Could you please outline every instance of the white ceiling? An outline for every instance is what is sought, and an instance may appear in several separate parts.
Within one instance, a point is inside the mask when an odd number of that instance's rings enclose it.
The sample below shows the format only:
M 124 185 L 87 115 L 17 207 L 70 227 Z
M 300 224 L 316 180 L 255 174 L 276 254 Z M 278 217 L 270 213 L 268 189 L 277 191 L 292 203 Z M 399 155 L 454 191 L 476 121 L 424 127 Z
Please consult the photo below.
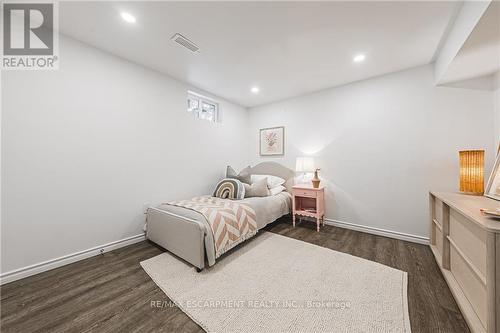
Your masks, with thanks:
M 440 2 L 273 2 L 60 2 L 60 32 L 96 47 L 169 75 L 246 107 L 255 106 L 424 64 L 431 62 L 448 25 L 461 3 L 448 1 Z M 200 46 L 200 53 L 193 54 L 169 40 L 178 31 Z M 132 14 L 138 19 L 135 24 L 126 23 L 119 15 L 123 10 Z M 366 53 L 366 61 L 353 64 L 352 57 L 359 53 Z M 249 89 L 255 85 L 260 87 L 260 93 L 254 96 Z
M 445 83 L 461 81 L 490 75 L 500 70 L 500 2 L 494 0 L 489 6 L 470 35 L 462 46 L 443 76 L 440 83 Z

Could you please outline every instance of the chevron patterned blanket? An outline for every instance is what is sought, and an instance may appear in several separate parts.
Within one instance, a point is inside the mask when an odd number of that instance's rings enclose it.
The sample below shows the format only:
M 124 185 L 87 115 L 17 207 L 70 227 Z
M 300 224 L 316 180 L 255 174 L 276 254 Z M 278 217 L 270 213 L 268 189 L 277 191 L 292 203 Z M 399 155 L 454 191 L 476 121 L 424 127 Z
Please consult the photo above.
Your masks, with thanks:
M 204 196 L 202 197 L 196 197 L 189 200 L 185 200 L 170 202 L 167 204 L 182 207 L 196 211 L 202 214 L 206 219 L 210 226 L 214 237 L 215 255 L 215 259 L 235 246 L 256 234 L 258 230 L 256 220 L 256 215 L 254 209 L 247 204 L 227 199 L 223 199 L 215 197 Z

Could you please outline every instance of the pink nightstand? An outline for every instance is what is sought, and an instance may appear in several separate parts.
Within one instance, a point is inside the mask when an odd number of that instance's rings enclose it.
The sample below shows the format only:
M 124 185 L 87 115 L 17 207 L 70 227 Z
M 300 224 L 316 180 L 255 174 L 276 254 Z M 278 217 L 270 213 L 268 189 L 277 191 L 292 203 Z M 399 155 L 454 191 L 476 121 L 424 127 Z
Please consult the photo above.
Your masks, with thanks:
M 296 215 L 311 217 L 316 218 L 317 230 L 319 233 L 320 226 L 320 222 L 324 223 L 324 215 L 325 211 L 324 198 L 324 186 L 320 186 L 319 188 L 314 188 L 309 184 L 299 184 L 292 187 L 293 201 L 292 203 L 293 207 L 292 215 L 293 213 L 293 225 L 295 228 Z

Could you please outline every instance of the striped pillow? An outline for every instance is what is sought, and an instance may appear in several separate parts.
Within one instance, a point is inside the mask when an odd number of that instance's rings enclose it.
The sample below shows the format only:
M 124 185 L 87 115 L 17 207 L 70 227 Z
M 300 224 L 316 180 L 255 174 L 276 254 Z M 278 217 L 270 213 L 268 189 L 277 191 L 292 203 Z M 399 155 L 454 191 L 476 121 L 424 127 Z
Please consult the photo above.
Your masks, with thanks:
M 213 196 L 224 199 L 240 200 L 244 198 L 245 194 L 245 189 L 242 182 L 240 180 L 236 179 L 225 178 L 218 183 L 214 191 Z

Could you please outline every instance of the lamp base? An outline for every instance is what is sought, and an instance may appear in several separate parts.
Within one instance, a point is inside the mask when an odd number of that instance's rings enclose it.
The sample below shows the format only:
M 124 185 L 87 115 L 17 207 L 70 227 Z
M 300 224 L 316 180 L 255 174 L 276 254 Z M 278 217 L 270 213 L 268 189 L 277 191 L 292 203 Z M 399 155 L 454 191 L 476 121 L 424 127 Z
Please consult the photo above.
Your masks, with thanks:
M 313 188 L 319 188 L 320 180 L 318 176 L 318 169 L 316 169 L 314 173 L 314 179 L 313 177 L 312 182 Z

